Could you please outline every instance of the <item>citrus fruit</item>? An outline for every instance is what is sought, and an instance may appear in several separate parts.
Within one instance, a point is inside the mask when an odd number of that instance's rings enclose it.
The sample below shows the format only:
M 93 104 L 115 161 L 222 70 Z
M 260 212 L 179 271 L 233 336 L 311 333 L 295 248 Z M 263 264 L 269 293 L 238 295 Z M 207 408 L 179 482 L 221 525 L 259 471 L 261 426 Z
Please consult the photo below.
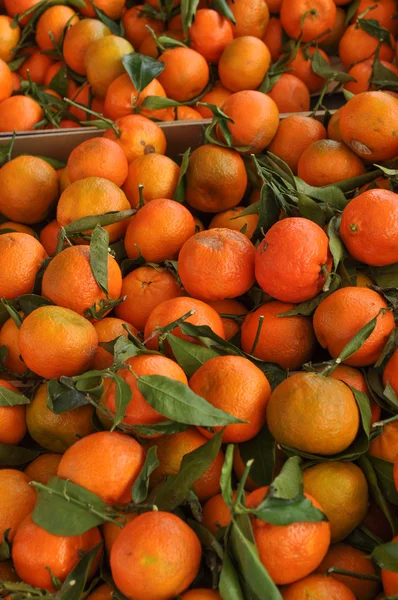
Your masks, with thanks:
M 0 407 L 0 444 L 10 444 L 14 445 L 19 443 L 23 438 L 27 430 L 25 417 L 26 411 L 25 405 L 18 405 L 8 406 L 2 403 Z M 0 379 L 0 397 L 2 394 L 2 387 L 16 393 L 20 392 L 17 388 L 7 381 Z
M 30 481 L 34 481 L 46 485 L 52 477 L 56 477 L 59 463 L 62 457 L 61 454 L 50 453 L 46 454 L 42 454 L 35 459 L 25 468 L 24 472 L 28 477 Z
M 36 500 L 36 492 L 29 484 L 29 479 L 26 474 L 16 470 L 4 468 L 0 470 L 0 488 L 1 492 L 0 497 L 0 539 L 3 543 L 5 532 L 9 530 L 8 535 L 9 541 L 13 540 L 18 527 L 25 517 L 33 510 Z
M 0 283 L 0 298 L 12 299 L 24 294 L 32 293 L 36 276 L 42 265 L 47 255 L 42 245 L 33 236 L 23 233 L 5 233 L 0 236 L 0 268 L 2 275 Z
M 89 177 L 101 177 L 109 180 L 121 187 L 126 179 L 128 171 L 128 165 L 126 156 L 122 149 L 116 142 L 103 138 L 93 138 L 82 143 L 73 150 L 69 156 L 67 166 L 67 171 L 70 182 Z
M 298 164 L 297 175 L 308 184 L 315 187 L 320 187 L 334 184 L 336 182 L 361 176 L 365 173 L 365 168 L 359 157 L 342 143 L 332 140 L 323 139 L 314 142 L 308 147 L 304 151 L 301 155 Z
M 144 203 L 157 199 L 172 199 L 175 193 L 179 179 L 180 169 L 176 163 L 168 157 L 154 152 L 150 152 L 141 156 L 137 156 L 129 165 L 127 178 L 123 188 L 132 208 L 138 208 L 141 197 L 139 185 L 143 186 L 141 192 Z
M 321 600 L 353 600 L 356 598 L 350 589 L 341 582 L 327 576 L 312 574 L 299 581 L 294 582 L 282 591 L 282 596 L 283 600 L 304 600 L 311 597 Z

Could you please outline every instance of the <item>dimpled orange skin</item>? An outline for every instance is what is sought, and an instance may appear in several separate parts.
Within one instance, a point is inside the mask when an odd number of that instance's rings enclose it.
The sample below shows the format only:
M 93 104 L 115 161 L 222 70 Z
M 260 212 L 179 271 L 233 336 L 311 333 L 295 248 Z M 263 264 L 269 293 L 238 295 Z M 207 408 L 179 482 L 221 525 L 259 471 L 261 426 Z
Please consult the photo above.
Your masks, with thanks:
M 6 406 L 0 406 L 0 444 L 10 444 L 14 445 L 19 443 L 23 438 L 26 432 L 26 422 L 25 415 L 26 409 L 24 405 L 20 405 Z M 0 379 L 0 395 L 2 387 L 16 393 L 20 393 L 18 389 L 7 381 Z
M 332 29 L 335 21 L 336 13 L 336 6 L 333 0 L 284 0 L 281 7 L 280 16 L 281 22 L 287 34 L 294 39 L 298 39 L 302 32 L 302 42 L 309 42 L 313 40 L 328 29 Z M 302 20 L 304 16 L 308 11 L 311 11 L 305 18 L 302 25 Z
M 223 86 L 233 92 L 245 90 L 254 90 L 258 88 L 263 80 L 271 64 L 271 55 L 266 45 L 259 39 L 253 36 L 242 36 L 235 39 L 227 45 L 219 60 L 218 67 L 219 77 Z
M 283 526 L 276 526 L 254 518 L 252 524 L 254 536 L 260 559 L 274 582 L 279 585 L 292 583 L 310 574 L 320 563 L 326 554 L 330 543 L 330 527 L 328 522 L 298 522 Z M 246 507 L 251 508 L 257 507 L 262 501 L 268 491 L 268 485 L 253 492 L 246 497 Z M 320 504 L 308 494 L 304 495 L 310 500 L 315 507 L 322 511 Z
M 316 341 L 311 318 L 299 315 L 295 316 L 279 317 L 279 314 L 292 310 L 296 305 L 276 301 L 272 301 L 263 305 L 246 317 L 241 329 L 241 345 L 244 352 L 251 353 L 259 325 L 259 318 L 263 316 L 263 322 L 259 337 L 253 355 L 264 361 L 275 362 L 284 367 L 294 371 L 310 360 Z
M 18 45 L 21 35 L 21 30 L 19 26 L 13 27 L 13 19 L 8 16 L 4 15 L 0 15 L 0 35 L 2 42 L 0 50 L 0 58 L 6 62 L 12 62 L 14 55 L 14 48 Z
M 201 524 L 215 535 L 220 528 L 228 526 L 231 521 L 231 513 L 230 509 L 225 502 L 221 493 L 219 493 L 211 498 L 203 505 L 202 512 L 202 516 L 203 518 Z
M 35 524 L 28 515 L 19 527 L 15 536 L 12 548 L 12 557 L 15 569 L 23 581 L 33 586 L 55 592 L 51 578 L 51 574 L 63 582 L 81 558 L 81 552 L 87 552 L 100 543 L 102 539 L 98 528 L 91 529 L 80 535 L 72 536 L 60 536 L 52 534 Z M 98 567 L 102 552 L 100 548 L 94 560 L 91 572 L 92 575 Z
M 43 306 L 36 309 L 25 318 L 20 329 L 19 341 L 22 358 L 27 366 L 35 373 L 47 379 L 56 378 L 63 376 L 75 376 L 89 369 L 98 344 L 98 336 L 92 324 L 72 310 L 56 306 Z
M 398 572 L 389 571 L 385 569 L 381 569 L 381 574 L 384 592 L 388 596 L 398 594 Z M 398 543 L 398 536 L 395 536 L 392 540 L 393 543 Z
M 267 407 L 267 420 L 270 431 L 278 443 L 306 452 L 320 454 L 328 456 L 345 450 L 355 438 L 359 427 L 359 411 L 353 394 L 343 382 L 313 373 L 298 373 L 285 380 L 274 389 Z
M 383 426 L 382 431 L 376 438 L 374 438 L 370 445 L 368 453 L 370 455 L 388 462 L 394 463 L 398 457 L 398 421 L 394 421 Z
M 0 298 L 12 299 L 18 296 L 32 292 L 34 285 L 36 275 L 47 255 L 41 244 L 32 236 L 28 234 L 15 232 L 17 233 L 7 233 L 0 236 L 0 270 L 1 274 L 0 287 Z
M 110 559 L 112 576 L 118 588 L 122 593 L 135 600 L 166 600 L 176 597 L 189 586 L 197 575 L 201 559 L 201 545 L 199 539 L 191 528 L 177 516 L 167 512 L 155 511 L 145 513 L 136 518 L 124 528 L 113 546 Z
M 78 180 L 67 187 L 60 197 L 57 207 L 57 220 L 60 225 L 64 227 L 74 221 L 84 217 L 101 214 L 112 211 L 119 211 L 130 210 L 130 205 L 123 191 L 112 182 L 103 178 L 97 177 L 90 177 L 84 179 Z M 127 219 L 105 227 L 104 228 L 108 231 L 110 243 L 122 237 L 127 227 Z
M 244 90 L 233 94 L 227 99 L 222 106 L 222 111 L 233 120 L 234 123 L 228 123 L 228 128 L 232 136 L 232 145 L 240 147 L 250 146 L 246 153 L 258 153 L 268 146 L 275 135 L 279 125 L 279 113 L 278 108 L 274 101 L 268 96 L 260 92 L 252 90 Z M 216 134 L 223 140 L 223 136 L 218 129 Z M 253 114 L 256 114 L 256 119 L 251 118 Z
M 327 576 L 323 575 L 312 574 L 305 578 L 290 585 L 286 588 L 282 590 L 282 594 L 283 600 L 305 600 L 312 597 L 318 600 L 355 600 L 356 597 L 348 587 L 339 581 Z
M 36 502 L 36 491 L 29 485 L 29 478 L 23 473 L 14 469 L 4 469 L 0 469 L 0 541 L 2 544 L 5 531 L 10 530 L 8 536 L 9 541 L 13 541 L 17 528 L 23 520 L 33 509 Z
M 170 359 L 164 356 L 148 354 L 134 357 L 127 360 L 125 364 L 132 368 L 132 372 L 127 368 L 118 371 L 118 375 L 120 375 L 129 386 L 132 393 L 132 397 L 130 402 L 125 409 L 125 415 L 123 422 L 133 425 L 139 424 L 151 425 L 168 419 L 152 408 L 140 391 L 137 384 L 136 376 L 142 376 L 157 375 L 181 382 L 188 385 L 187 377 L 179 365 Z M 105 386 L 104 393 L 106 406 L 111 411 L 116 412 L 116 386 L 114 382 L 109 381 L 109 385 Z
M 79 440 L 65 452 L 58 468 L 58 478 L 69 479 L 73 482 L 86 488 L 100 496 L 108 505 L 118 504 L 125 504 L 132 500 L 132 487 L 145 461 L 145 452 L 138 442 L 131 437 L 120 433 L 104 431 L 94 433 Z
M 93 138 L 82 143 L 73 150 L 69 156 L 67 166 L 67 173 L 71 183 L 79 179 L 99 176 L 114 182 L 117 186 L 121 187 L 126 179 L 128 171 L 128 166 L 127 159 L 123 150 L 117 143 L 105 138 Z
M 316 187 L 320 187 L 333 184 L 340 181 L 361 176 L 365 173 L 365 168 L 360 158 L 342 143 L 332 140 L 323 139 L 313 142 L 301 155 L 298 164 L 298 176 L 308 184 Z
M 166 49 L 161 55 L 158 60 L 166 65 L 164 70 L 157 76 L 166 93 L 167 97 L 180 102 L 188 101 L 199 95 L 204 89 L 209 81 L 209 67 L 204 57 L 193 49 L 180 47 Z
M 374 54 L 379 44 L 378 39 L 365 31 L 355 23 L 347 27 L 340 41 L 338 51 L 340 60 L 347 69 L 353 65 L 367 59 Z M 380 46 L 378 58 L 381 60 L 392 61 L 394 57 L 395 43 L 395 39 L 390 32 L 390 45 L 384 42 Z
M 164 133 L 157 124 L 146 117 L 135 114 L 131 114 L 114 121 L 120 133 L 118 137 L 112 127 L 104 132 L 104 137 L 115 141 L 121 146 L 125 153 L 129 164 L 137 157 L 155 152 L 161 154 L 165 154 L 167 145 L 166 138 Z
M 231 22 L 216 11 L 208 8 L 200 8 L 196 13 L 194 22 L 188 31 L 191 43 L 191 47 L 198 52 L 208 61 L 213 63 L 217 63 L 225 47 L 233 38 L 233 31 Z
M 325 232 L 315 223 L 307 219 L 295 217 L 279 221 L 272 226 L 257 249 L 255 263 L 255 272 L 257 281 L 262 289 L 271 296 L 281 301 L 297 303 L 305 301 L 314 297 L 321 291 L 326 279 L 325 275 L 321 272 L 322 266 L 330 264 L 330 255 L 328 249 L 328 238 Z
M 387 309 L 387 303 L 378 293 L 368 288 L 346 287 L 334 292 L 320 303 L 314 314 L 313 321 L 315 333 L 321 346 L 327 349 L 333 358 L 337 358 L 345 346 L 354 336 L 364 326 L 379 313 L 380 309 Z M 358 367 L 370 365 L 376 362 L 391 332 L 395 327 L 393 314 L 391 309 L 379 314 L 375 329 L 358 351 L 342 362 L 346 364 Z
M 180 168 L 173 160 L 166 156 L 153 152 L 136 157 L 129 165 L 128 175 L 123 188 L 132 209 L 137 208 L 140 202 L 140 194 L 139 185 L 143 185 L 142 192 L 144 203 L 157 199 L 172 199 L 178 184 L 180 173 Z
M 385 266 L 398 262 L 398 194 L 388 190 L 378 189 L 371 189 L 352 199 L 343 211 L 340 228 L 340 235 L 350 255 L 360 262 L 374 266 Z
M 255 250 L 253 245 L 243 233 L 223 228 L 215 228 L 195 234 L 184 245 L 179 253 L 178 264 L 178 270 L 183 286 L 191 296 L 204 301 L 222 300 L 226 298 L 234 298 L 247 292 L 254 283 L 254 264 Z
M 198 395 L 205 398 L 211 405 L 247 422 L 237 424 L 227 425 L 222 438 L 225 443 L 238 443 L 246 441 L 258 434 L 266 419 L 266 407 L 271 394 L 271 388 L 264 374 L 250 361 L 244 357 L 234 356 L 221 356 L 209 360 L 201 366 L 191 378 L 189 384 L 192 390 Z M 200 428 L 200 430 L 206 437 L 210 438 L 214 436 L 210 431 Z M 223 427 L 213 427 L 213 431 L 219 431 Z
M 29 480 L 41 483 L 45 486 L 51 478 L 56 476 L 59 463 L 62 457 L 62 454 L 52 453 L 46 453 L 40 455 L 35 459 L 24 469 L 24 473 L 28 476 Z
M 93 275 L 90 263 L 90 246 L 77 245 L 67 248 L 55 256 L 45 271 L 42 282 L 42 294 L 56 305 L 68 308 L 81 315 L 94 304 L 99 308 L 99 302 L 108 299 L 115 300 L 119 298 L 122 285 L 122 274 L 119 266 L 113 257 L 109 254 L 107 263 L 108 275 L 108 295 L 100 288 Z
M 152 441 L 148 442 L 147 447 L 158 446 L 158 458 L 160 463 L 151 476 L 151 487 L 155 486 L 165 480 L 165 478 L 178 474 L 180 470 L 183 457 L 187 454 L 196 450 L 205 444 L 208 440 L 194 427 L 190 427 L 186 430 L 179 433 L 168 435 L 164 435 Z M 220 492 L 220 480 L 222 469 L 224 462 L 224 454 L 220 449 L 213 461 L 206 470 L 194 483 L 193 488 L 195 493 L 202 503 Z
M 398 153 L 398 99 L 384 92 L 378 91 L 370 91 L 354 96 L 340 110 L 340 129 L 343 140 L 358 156 L 373 163 L 393 159 Z

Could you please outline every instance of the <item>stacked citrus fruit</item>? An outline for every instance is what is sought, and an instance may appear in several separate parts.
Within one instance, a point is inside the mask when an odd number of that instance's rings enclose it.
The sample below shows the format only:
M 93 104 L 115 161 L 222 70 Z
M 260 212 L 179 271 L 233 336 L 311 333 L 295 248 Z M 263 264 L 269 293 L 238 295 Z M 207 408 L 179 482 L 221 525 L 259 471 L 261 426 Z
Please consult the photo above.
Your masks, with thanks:
M 370 90 L 386 89 L 393 94 L 398 93 L 398 74 L 395 36 L 398 30 L 395 0 L 220 0 L 216 2 L 201 0 L 188 5 L 187 1 L 148 0 L 144 3 L 116 0 L 2 0 L 0 7 L 0 132 L 46 128 L 73 128 L 89 124 L 102 126 L 135 113 L 158 121 L 195 120 L 211 117 L 217 106 L 231 116 L 254 109 L 250 101 L 236 103 L 230 96 L 238 92 L 258 90 L 269 99 L 262 111 L 301 112 L 310 110 L 310 96 L 318 93 L 317 107 L 323 106 L 324 91 L 334 92 L 345 88 L 346 93 L 355 94 Z

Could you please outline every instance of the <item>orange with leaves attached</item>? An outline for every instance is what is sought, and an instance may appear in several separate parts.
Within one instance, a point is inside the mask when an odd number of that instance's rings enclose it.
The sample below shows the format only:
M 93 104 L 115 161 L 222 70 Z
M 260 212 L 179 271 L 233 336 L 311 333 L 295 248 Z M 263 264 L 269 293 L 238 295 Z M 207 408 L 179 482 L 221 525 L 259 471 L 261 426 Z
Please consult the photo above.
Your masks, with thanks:
M 77 23 L 80 20 L 74 10 L 67 6 L 57 5 L 59 6 L 52 6 L 45 11 L 40 17 L 36 25 L 36 43 L 42 51 L 54 50 L 55 48 L 54 43 L 58 45 L 62 36 L 66 33 L 67 29 Z
M 378 39 L 365 31 L 361 26 L 356 23 L 348 27 L 340 41 L 339 46 L 339 56 L 344 66 L 348 68 L 355 64 L 367 59 L 374 54 L 379 44 Z M 391 62 L 393 60 L 396 43 L 393 35 L 390 33 L 390 44 L 383 42 L 380 45 L 378 59 Z
M 317 51 L 326 62 L 330 65 L 330 60 L 327 54 L 323 50 L 312 46 L 298 47 L 296 56 L 291 60 L 287 66 L 292 74 L 295 75 L 304 82 L 311 93 L 315 92 L 321 89 L 326 80 L 315 73 L 312 67 L 312 58 L 316 51 Z
M 283 600 L 305 600 L 312 597 L 318 600 L 355 600 L 356 597 L 348 587 L 339 581 L 327 576 L 312 574 L 304 578 L 291 584 L 282 590 L 282 596 Z
M 116 120 L 122 117 L 132 114 L 137 111 L 143 116 L 162 120 L 166 120 L 169 115 L 169 109 L 150 110 L 141 105 L 148 96 L 157 96 L 162 98 L 167 97 L 163 87 L 156 79 L 152 80 L 141 92 L 137 91 L 128 74 L 123 74 L 113 81 L 108 88 L 105 96 L 104 113 L 106 117 Z
M 164 31 L 165 27 L 164 22 L 159 19 L 152 18 L 143 12 L 144 5 L 140 4 L 128 9 L 124 14 L 122 20 L 125 31 L 125 35 L 136 51 L 149 31 L 148 26 L 155 32 L 155 35 L 159 35 Z
M 124 326 L 127 326 L 134 335 L 137 334 L 136 328 L 130 323 L 114 317 L 107 317 L 94 323 L 94 327 L 97 333 L 99 343 L 110 342 L 123 335 L 123 336 L 128 337 L 128 333 Z M 98 346 L 92 364 L 92 368 L 100 370 L 105 369 L 111 366 L 113 362 L 113 358 L 112 353 L 106 350 L 105 348 Z
M 323 39 L 322 34 L 327 34 L 329 29 L 333 29 L 336 13 L 336 5 L 333 0 L 284 0 L 281 6 L 280 17 L 282 25 L 286 32 L 291 38 L 296 39 L 300 37 L 303 42 L 310 42 L 316 39 Z

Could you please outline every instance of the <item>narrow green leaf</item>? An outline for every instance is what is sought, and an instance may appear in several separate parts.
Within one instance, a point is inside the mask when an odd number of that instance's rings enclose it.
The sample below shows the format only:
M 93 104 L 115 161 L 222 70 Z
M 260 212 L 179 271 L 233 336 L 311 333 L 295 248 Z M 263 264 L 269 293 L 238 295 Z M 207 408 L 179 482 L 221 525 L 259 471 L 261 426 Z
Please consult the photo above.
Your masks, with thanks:
M 15 446 L 7 444 L 0 444 L 0 467 L 15 467 L 20 466 L 32 461 L 36 458 L 41 454 L 42 450 L 31 449 L 20 446 Z
M 377 324 L 377 320 L 380 315 L 380 311 L 377 316 L 372 319 L 357 332 L 353 337 L 346 345 L 341 352 L 336 362 L 340 363 L 347 359 L 360 349 L 373 332 Z
M 318 204 L 312 199 L 304 194 L 298 192 L 298 200 L 297 207 L 299 212 L 301 216 L 310 220 L 316 223 L 320 226 L 323 227 L 325 223 L 325 214 L 320 205 Z
M 176 189 L 174 195 L 174 200 L 182 204 L 185 200 L 186 178 L 186 174 L 189 162 L 189 158 L 191 150 L 191 148 L 188 148 L 183 155 L 181 164 L 179 177 Z
M 197 521 L 192 519 L 187 519 L 187 524 L 194 530 L 198 537 L 203 547 L 213 550 L 222 561 L 224 553 L 223 549 L 220 543 L 212 533 L 207 528 L 202 525 Z
M 266 423 L 259 433 L 249 441 L 242 443 L 238 445 L 240 456 L 245 465 L 249 460 L 254 460 L 253 464 L 250 471 L 250 479 L 254 480 L 258 486 L 263 486 L 271 484 L 274 470 L 275 460 L 275 455 L 276 443 L 269 430 Z
M 183 104 L 171 99 L 158 96 L 147 96 L 141 104 L 141 106 L 151 110 L 156 110 L 166 108 L 174 107 L 183 106 Z
M 238 348 L 229 342 L 228 342 L 213 332 L 209 326 L 197 326 L 185 321 L 180 324 L 179 326 L 183 334 L 199 339 L 208 347 L 215 347 L 213 346 L 224 348 L 230 354 L 246 357 L 246 354 Z
M 392 44 L 391 40 L 392 36 L 390 32 L 386 29 L 382 27 L 378 21 L 374 19 L 357 19 L 357 23 L 361 29 L 369 35 L 386 44 L 392 48 Z
M 133 52 L 134 53 L 128 54 L 123 56 L 122 63 L 133 84 L 138 92 L 142 92 L 165 68 L 165 63 L 159 61 L 151 57 Z
M 93 0 L 89 0 L 90 3 L 95 12 L 98 19 L 110 30 L 113 35 L 121 37 L 123 32 L 121 24 L 118 23 L 110 18 L 104 11 L 97 7 Z
M 312 504 L 312 502 L 300 493 L 297 497 L 290 500 L 285 500 L 280 498 L 269 496 L 255 509 L 251 510 L 252 515 L 268 523 L 278 526 L 285 526 L 299 522 L 319 522 L 327 520 L 326 515 Z
M 278 220 L 280 211 L 280 207 L 275 197 L 274 191 L 268 182 L 264 182 L 261 188 L 260 194 L 259 211 L 259 220 L 257 226 L 257 230 L 262 230 L 265 234 Z
M 220 578 L 219 589 L 221 596 L 224 600 L 245 600 L 242 591 L 239 580 L 239 578 L 228 552 L 225 552 Z
M 354 1 L 350 2 L 347 11 L 345 21 L 345 25 L 346 27 L 350 23 L 357 11 L 361 0 L 352 0 Z
M 116 223 L 129 218 L 135 214 L 136 210 L 127 210 L 118 212 L 119 211 L 110 212 L 100 215 L 88 216 L 77 220 L 69 224 L 64 228 L 67 235 L 80 233 L 84 233 L 95 228 L 98 224 L 102 227 Z
M 67 96 L 68 86 L 68 77 L 65 65 L 61 65 L 61 67 L 54 77 L 50 80 L 49 88 L 53 90 L 57 93 L 63 98 Z
M 143 395 L 146 401 L 159 413 L 168 418 L 178 422 L 192 425 L 212 427 L 245 422 L 221 410 L 214 407 L 203 398 L 195 394 L 188 386 L 181 382 L 163 376 L 153 375 L 143 376 L 137 378 L 137 383 L 139 390 Z
M 194 344 L 168 333 L 167 340 L 173 352 L 175 358 L 177 362 L 188 376 L 190 377 L 209 359 L 219 356 L 219 354 L 213 350 L 197 344 Z
M 85 553 L 73 570 L 69 573 L 60 590 L 55 593 L 54 600 L 76 600 L 77 598 L 81 598 L 86 586 L 86 584 L 92 574 L 92 566 L 94 560 L 100 551 L 102 546 L 102 541 L 89 551 Z
M 338 235 L 338 222 L 337 217 L 333 217 L 330 221 L 328 225 L 329 248 L 333 258 L 334 271 L 336 271 L 340 263 L 344 257 L 344 249 L 341 241 Z
M 390 571 L 394 572 L 398 572 L 398 542 L 391 542 L 389 543 L 383 544 L 374 549 L 372 553 L 372 559 L 377 563 L 380 568 Z
M 19 297 L 18 302 L 20 310 L 27 316 L 32 312 L 38 308 L 42 306 L 47 306 L 52 305 L 51 301 L 41 296 L 34 294 L 27 294 Z
M 107 231 L 97 224 L 91 236 L 90 247 L 90 264 L 93 275 L 98 285 L 105 294 L 108 295 L 108 256 L 109 236 Z
M 295 176 L 294 180 L 297 188 L 297 191 L 317 200 L 323 202 L 334 209 L 343 210 L 349 201 L 346 199 L 344 194 L 337 184 L 332 186 L 318 187 L 311 186 L 307 184 L 299 178 Z
M 113 431 L 122 421 L 125 415 L 127 407 L 132 399 L 132 392 L 130 387 L 126 381 L 121 376 L 116 373 L 112 374 L 112 378 L 115 383 L 116 392 L 115 396 L 116 412 L 113 423 L 111 431 Z
M 186 430 L 188 426 L 184 424 L 178 423 L 174 421 L 169 420 L 151 425 L 134 425 L 134 432 L 139 436 L 145 437 L 163 435 L 170 435 L 175 433 L 179 433 Z
M 23 394 L 18 392 L 15 392 L 3 386 L 0 386 L 0 407 L 9 406 L 25 405 L 30 403 L 29 399 Z
M 279 317 L 300 315 L 307 316 L 312 315 L 321 302 L 333 292 L 341 286 L 341 279 L 337 274 L 333 279 L 330 287 L 328 291 L 320 294 L 314 298 L 308 301 L 303 302 L 297 305 L 292 309 L 286 312 L 278 314 Z
M 185 35 L 187 36 L 189 27 L 193 24 L 194 19 L 199 2 L 199 0 L 181 0 L 181 11 L 183 30 Z
M 381 88 L 392 87 L 396 89 L 398 82 L 398 78 L 396 73 L 383 65 L 379 58 L 375 57 L 373 64 L 372 72 L 372 76 L 370 82 L 377 88 Z
M 396 489 L 393 474 L 394 463 L 389 462 L 373 456 L 369 456 L 369 459 L 375 471 L 380 488 L 387 500 L 398 507 L 398 492 Z
M 392 531 L 395 536 L 398 524 L 397 519 L 393 514 L 379 486 L 376 473 L 368 457 L 364 455 L 359 458 L 359 465 L 363 472 L 366 478 L 373 498 L 382 511 L 389 523 Z
M 145 462 L 133 486 L 132 495 L 133 502 L 140 504 L 146 500 L 148 493 L 150 476 L 160 463 L 157 454 L 157 446 L 151 446 L 147 452 Z
M 11 528 L 8 529 L 3 532 L 3 540 L 0 545 L 0 561 L 3 561 L 11 558 L 11 544 L 8 539 Z
M 12 319 L 18 328 L 19 329 L 22 323 L 22 318 L 17 310 L 16 311 L 13 305 L 15 301 L 9 300 L 4 299 L 6 298 L 2 298 L 1 301 L 2 304 L 8 313 L 9 317 Z
M 334 69 L 326 60 L 319 51 L 317 48 L 311 58 L 312 69 L 316 74 L 325 79 L 339 82 L 343 83 L 351 81 L 355 81 L 355 78 L 351 76 L 347 73 Z
M 232 506 L 232 498 L 233 494 L 232 485 L 233 459 L 234 452 L 234 448 L 233 444 L 229 444 L 226 451 L 225 456 L 224 462 L 220 479 L 220 483 L 222 496 L 227 506 L 231 508 Z
M 235 25 L 236 25 L 236 21 L 232 11 L 229 5 L 226 0 L 213 0 L 213 8 L 222 15 L 229 20 Z
M 47 407 L 55 414 L 60 414 L 88 404 L 88 400 L 85 394 L 78 391 L 75 387 L 74 383 L 68 378 L 63 378 L 63 382 L 53 379 L 49 380 L 47 384 Z
M 287 460 L 285 464 L 284 464 L 280 473 L 272 483 L 271 486 L 270 491 L 273 497 L 288 500 L 296 498 L 300 494 L 302 494 L 303 490 L 302 475 L 300 467 L 301 459 L 298 457 L 294 457 Z

